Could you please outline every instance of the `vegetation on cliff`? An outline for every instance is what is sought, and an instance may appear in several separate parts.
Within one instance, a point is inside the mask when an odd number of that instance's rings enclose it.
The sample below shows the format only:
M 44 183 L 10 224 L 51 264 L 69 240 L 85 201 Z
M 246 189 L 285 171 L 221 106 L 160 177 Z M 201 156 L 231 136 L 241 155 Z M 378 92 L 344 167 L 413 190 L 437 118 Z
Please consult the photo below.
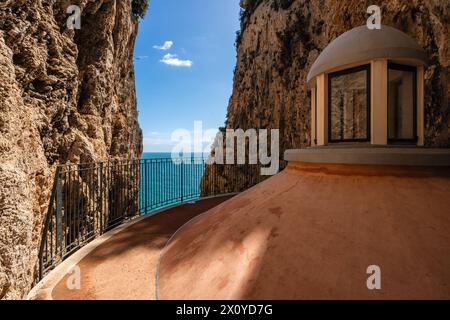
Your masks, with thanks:
M 148 0 L 132 0 L 132 11 L 133 15 L 137 18 L 144 18 L 146 13 L 148 9 L 149 4 Z

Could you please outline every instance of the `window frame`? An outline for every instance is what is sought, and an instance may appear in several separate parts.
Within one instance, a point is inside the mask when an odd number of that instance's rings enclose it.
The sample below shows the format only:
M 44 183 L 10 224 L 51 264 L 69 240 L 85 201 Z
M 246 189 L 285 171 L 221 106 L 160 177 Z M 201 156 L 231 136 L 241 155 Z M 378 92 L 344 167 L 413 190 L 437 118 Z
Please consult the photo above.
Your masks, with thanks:
M 387 79 L 388 88 L 387 93 L 387 120 L 386 118 L 387 124 L 387 140 L 389 145 L 402 145 L 402 144 L 406 145 L 417 144 L 418 140 L 417 129 L 417 81 L 418 83 L 417 76 L 417 67 L 413 66 L 400 64 L 391 62 L 388 62 Z M 411 72 L 413 73 L 413 139 L 391 139 L 389 136 L 389 117 L 390 113 L 389 106 L 389 70 L 393 70 Z
M 372 93 L 371 82 L 371 64 L 365 64 L 363 65 L 343 70 L 328 74 L 328 135 L 328 139 L 329 143 L 361 142 L 371 142 L 371 97 Z M 332 132 L 331 128 L 332 118 L 332 80 L 337 77 L 349 74 L 356 73 L 362 71 L 366 71 L 366 85 L 367 107 L 367 119 L 366 138 L 360 139 L 332 139 Z
M 318 144 L 318 127 L 317 129 L 318 123 L 318 115 L 317 117 L 318 109 L 318 95 L 317 97 L 318 92 L 317 83 L 314 89 L 314 94 L 315 96 L 314 98 L 315 102 L 314 100 L 315 107 L 314 105 L 315 110 L 314 115 L 314 126 L 315 130 L 314 135 L 314 143 L 316 147 Z

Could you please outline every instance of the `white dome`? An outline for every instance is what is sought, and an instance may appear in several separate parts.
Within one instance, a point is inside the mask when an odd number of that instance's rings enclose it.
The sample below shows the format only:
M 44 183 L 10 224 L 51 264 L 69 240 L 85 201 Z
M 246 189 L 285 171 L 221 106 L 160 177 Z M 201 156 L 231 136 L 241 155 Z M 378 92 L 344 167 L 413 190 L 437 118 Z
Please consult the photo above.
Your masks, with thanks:
M 314 63 L 308 75 L 307 80 L 308 83 L 318 75 L 332 70 L 341 66 L 358 63 L 380 58 L 394 59 L 396 58 L 413 59 L 424 64 L 427 64 L 426 52 L 409 36 L 401 31 L 392 27 L 383 25 L 381 29 L 370 30 L 365 25 L 353 29 L 343 34 L 331 42 L 323 51 Z

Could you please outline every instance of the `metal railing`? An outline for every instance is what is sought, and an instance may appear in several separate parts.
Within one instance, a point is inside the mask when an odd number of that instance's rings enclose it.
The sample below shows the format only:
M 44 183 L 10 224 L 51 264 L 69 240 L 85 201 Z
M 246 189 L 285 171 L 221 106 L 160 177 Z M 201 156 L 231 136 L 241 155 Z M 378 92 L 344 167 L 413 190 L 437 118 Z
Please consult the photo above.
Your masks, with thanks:
M 179 159 L 161 158 L 104 162 L 59 166 L 56 171 L 49 207 L 44 223 L 38 259 L 36 282 L 40 281 L 47 273 L 72 254 L 97 237 L 127 220 L 154 212 L 166 207 L 206 197 L 239 193 L 268 178 L 259 174 L 260 165 L 208 165 L 205 158 L 192 157 Z

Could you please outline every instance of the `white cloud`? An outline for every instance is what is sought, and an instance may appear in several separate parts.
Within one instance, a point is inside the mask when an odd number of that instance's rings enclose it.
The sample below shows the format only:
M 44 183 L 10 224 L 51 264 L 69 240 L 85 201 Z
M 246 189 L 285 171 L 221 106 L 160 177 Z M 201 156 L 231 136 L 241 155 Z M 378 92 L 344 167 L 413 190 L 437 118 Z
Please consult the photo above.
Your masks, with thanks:
M 173 41 L 165 41 L 163 45 L 162 46 L 154 45 L 153 48 L 159 50 L 163 50 L 163 51 L 171 49 L 174 43 Z
M 189 60 L 180 60 L 176 54 L 171 54 L 169 53 L 165 55 L 161 61 L 160 59 L 161 62 L 171 66 L 180 67 L 192 67 L 193 63 L 193 61 Z

